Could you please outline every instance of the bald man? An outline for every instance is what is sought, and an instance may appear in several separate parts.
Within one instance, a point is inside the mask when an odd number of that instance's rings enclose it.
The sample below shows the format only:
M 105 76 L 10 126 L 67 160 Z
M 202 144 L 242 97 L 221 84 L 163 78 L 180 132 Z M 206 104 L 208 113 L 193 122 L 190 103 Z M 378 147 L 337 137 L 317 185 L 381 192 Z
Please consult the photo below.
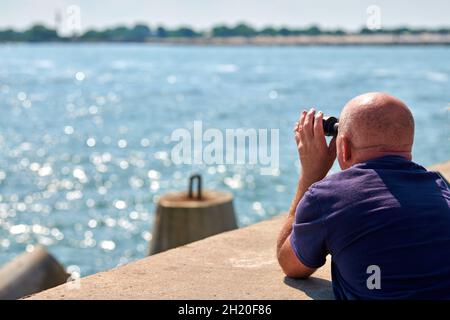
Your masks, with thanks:
M 347 103 L 341 114 L 338 134 L 327 146 L 322 122 L 323 114 L 312 109 L 308 112 L 304 111 L 294 129 L 302 170 L 297 189 L 287 220 L 280 233 L 277 245 L 278 260 L 287 277 L 307 278 L 325 263 L 327 254 L 331 256 L 333 290 L 337 299 L 450 299 L 450 191 L 448 185 L 438 174 L 428 171 L 412 161 L 412 149 L 414 133 L 414 120 L 411 112 L 405 104 L 396 98 L 384 93 L 368 93 L 357 97 Z M 326 177 L 337 156 L 342 171 Z

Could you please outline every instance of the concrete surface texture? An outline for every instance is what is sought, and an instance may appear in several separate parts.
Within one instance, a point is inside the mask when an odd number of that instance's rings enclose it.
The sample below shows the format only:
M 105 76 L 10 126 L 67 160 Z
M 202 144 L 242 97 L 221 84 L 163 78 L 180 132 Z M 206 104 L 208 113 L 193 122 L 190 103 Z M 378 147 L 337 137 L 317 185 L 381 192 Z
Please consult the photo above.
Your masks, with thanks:
M 36 295 L 31 299 L 275 299 L 332 299 L 329 267 L 323 268 L 310 280 L 296 281 L 285 278 L 276 260 L 275 253 L 276 238 L 285 216 L 280 216 L 273 220 L 267 221 L 242 229 L 225 233 L 153 256 L 110 271 L 99 273 L 81 280 L 79 289 L 69 288 L 66 284 Z
M 274 219 L 256 224 L 252 226 L 218 235 L 128 264 L 122 267 L 90 276 L 82 279 L 79 287 L 64 285 L 34 295 L 29 299 L 245 299 L 333 299 L 329 261 L 308 280 L 294 280 L 285 277 L 278 265 L 275 254 L 275 246 L 277 235 L 286 216 L 280 216 Z M 450 181 L 450 161 L 429 169 L 439 171 Z

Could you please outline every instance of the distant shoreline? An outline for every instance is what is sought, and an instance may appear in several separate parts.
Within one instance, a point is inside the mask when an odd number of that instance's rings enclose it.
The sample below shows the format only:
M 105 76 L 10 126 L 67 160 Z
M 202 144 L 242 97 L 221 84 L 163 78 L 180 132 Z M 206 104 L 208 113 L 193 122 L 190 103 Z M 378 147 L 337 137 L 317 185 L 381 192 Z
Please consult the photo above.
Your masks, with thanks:
M 267 27 L 262 29 L 257 29 L 244 23 L 231 27 L 224 25 L 215 26 L 208 30 L 198 31 L 188 27 L 181 27 L 173 29 L 168 29 L 162 26 L 152 29 L 148 25 L 138 24 L 133 27 L 119 26 L 98 30 L 93 29 L 69 35 L 61 35 L 58 28 L 53 29 L 39 24 L 33 26 L 26 30 L 20 31 L 10 29 L 0 30 L 0 43 L 43 43 L 48 42 L 61 43 L 148 43 L 182 45 L 231 45 L 235 46 L 248 45 L 281 46 L 332 45 L 450 45 L 450 28 L 427 29 L 419 28 L 401 27 L 386 29 L 369 30 L 365 27 L 356 32 L 350 32 L 340 29 L 328 30 L 315 26 L 299 29 L 295 29 Z
M 188 38 L 175 38 L 153 39 L 147 40 L 146 43 L 153 44 L 190 45 L 204 45 L 227 46 L 243 46 L 247 45 L 258 46 L 300 46 L 323 45 L 339 46 L 354 45 L 450 45 L 450 35 L 440 35 L 431 34 L 407 35 L 362 35 L 358 34 L 346 35 L 328 35 L 306 36 L 267 36 L 245 37 L 210 37 Z
M 340 35 L 288 36 L 265 36 L 243 37 L 181 37 L 159 38 L 150 38 L 143 41 L 110 41 L 104 40 L 92 41 L 80 39 L 53 40 L 43 41 L 0 41 L 0 45 L 9 44 L 40 44 L 44 43 L 63 44 L 123 44 L 176 45 L 221 46 L 393 46 L 416 45 L 445 46 L 450 45 L 450 34 L 445 34 L 426 33 L 417 35 L 407 34 L 400 35 L 384 34 L 374 34 L 370 35 L 354 34 Z

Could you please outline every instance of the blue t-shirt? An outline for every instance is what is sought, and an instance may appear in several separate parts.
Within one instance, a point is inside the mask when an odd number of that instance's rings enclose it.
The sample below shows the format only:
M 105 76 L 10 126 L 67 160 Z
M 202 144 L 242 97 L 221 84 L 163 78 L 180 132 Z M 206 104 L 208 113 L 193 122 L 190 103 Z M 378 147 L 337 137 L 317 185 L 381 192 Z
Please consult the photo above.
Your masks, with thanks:
M 332 255 L 332 281 L 336 299 L 450 299 L 450 190 L 444 180 L 437 174 L 399 156 L 386 156 L 355 165 L 348 169 L 332 175 L 317 183 L 313 184 L 305 194 L 298 206 L 291 236 L 291 242 L 294 252 L 302 263 L 311 268 L 321 267 L 325 263 L 327 254 Z

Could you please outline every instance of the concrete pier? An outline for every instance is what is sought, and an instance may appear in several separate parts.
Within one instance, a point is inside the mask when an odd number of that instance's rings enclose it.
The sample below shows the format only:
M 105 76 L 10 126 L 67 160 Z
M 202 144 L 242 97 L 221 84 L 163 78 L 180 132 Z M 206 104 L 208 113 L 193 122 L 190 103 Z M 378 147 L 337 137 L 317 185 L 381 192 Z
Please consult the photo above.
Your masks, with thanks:
M 109 271 L 99 273 L 82 279 L 79 289 L 71 289 L 63 285 L 35 295 L 29 299 L 245 299 L 333 299 L 329 261 L 308 280 L 295 280 L 284 277 L 275 257 L 275 245 L 277 236 L 285 217 L 281 216 L 241 229 L 221 234 L 149 257 Z M 450 162 L 429 168 L 440 172 L 450 181 Z
M 332 299 L 329 267 L 321 268 L 312 279 L 300 281 L 285 278 L 276 260 L 275 251 L 276 237 L 285 217 L 281 216 L 272 220 L 263 222 L 249 227 L 225 233 L 143 259 L 119 268 L 93 275 L 82 279 L 79 290 L 68 290 L 67 286 L 61 286 L 33 296 L 32 299 Z

